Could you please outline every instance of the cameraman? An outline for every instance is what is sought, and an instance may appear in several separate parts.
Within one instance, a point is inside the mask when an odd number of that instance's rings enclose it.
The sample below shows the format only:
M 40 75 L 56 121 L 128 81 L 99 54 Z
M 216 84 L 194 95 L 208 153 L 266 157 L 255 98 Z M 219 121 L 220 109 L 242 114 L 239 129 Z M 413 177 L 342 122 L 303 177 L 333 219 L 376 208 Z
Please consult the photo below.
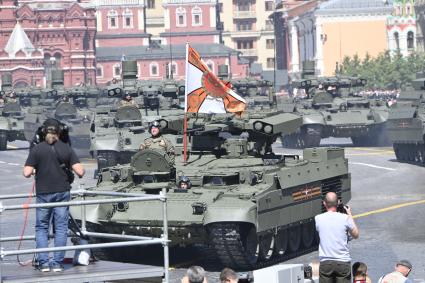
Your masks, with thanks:
M 332 192 L 328 192 L 325 197 L 323 203 L 327 211 L 315 217 L 316 229 L 319 234 L 320 239 L 319 252 L 320 267 L 319 268 L 319 283 L 350 283 L 351 279 L 351 259 L 348 247 L 348 232 L 356 240 L 359 236 L 359 231 L 353 219 L 350 206 L 343 206 L 346 214 L 337 212 L 338 200 L 336 193 Z
M 70 201 L 70 179 L 61 164 L 71 169 L 81 178 L 85 172 L 80 162 L 72 148 L 67 144 L 60 140 L 61 126 L 57 120 L 53 119 L 47 119 L 44 123 L 42 133 L 45 139 L 30 150 L 23 172 L 23 175 L 28 178 L 35 173 L 36 198 L 38 203 L 49 203 Z M 54 207 L 50 208 L 36 208 L 36 222 L 35 226 L 36 234 L 36 248 L 44 248 L 48 247 L 48 237 L 50 225 L 50 220 L 54 221 L 54 241 L 55 247 L 66 246 L 68 226 L 68 207 Z M 48 253 L 38 253 L 39 270 L 43 272 L 48 272 L 51 270 L 58 272 L 63 271 L 62 263 L 65 255 L 64 251 L 54 252 L 53 261 L 49 265 L 49 257 Z

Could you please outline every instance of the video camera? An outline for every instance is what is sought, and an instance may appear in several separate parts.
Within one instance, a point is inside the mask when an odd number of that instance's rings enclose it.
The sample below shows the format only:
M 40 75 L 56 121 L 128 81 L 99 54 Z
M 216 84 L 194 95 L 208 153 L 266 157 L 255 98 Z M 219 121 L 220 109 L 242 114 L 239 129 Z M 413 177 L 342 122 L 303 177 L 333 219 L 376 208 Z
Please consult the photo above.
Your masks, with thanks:
M 30 148 L 44 141 L 47 134 L 48 133 L 52 131 L 57 133 L 61 141 L 70 145 L 71 145 L 71 143 L 69 135 L 69 130 L 68 126 L 55 119 L 51 118 L 49 118 L 37 129 L 33 138 L 30 144 Z
M 337 212 L 345 214 L 347 214 L 346 208 L 348 208 L 348 206 L 347 205 L 343 205 L 345 204 L 341 201 L 339 201 L 338 204 L 337 208 Z

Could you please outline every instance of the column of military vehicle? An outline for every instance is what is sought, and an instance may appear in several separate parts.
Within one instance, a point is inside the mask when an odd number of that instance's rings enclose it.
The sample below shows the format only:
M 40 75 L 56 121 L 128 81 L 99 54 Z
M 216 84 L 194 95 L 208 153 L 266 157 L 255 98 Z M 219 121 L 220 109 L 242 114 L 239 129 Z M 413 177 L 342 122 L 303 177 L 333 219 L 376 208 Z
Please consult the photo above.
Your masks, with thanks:
M 293 97 L 282 100 L 283 111 L 300 115 L 303 119 L 303 124 L 297 132 L 291 135 L 283 137 L 283 146 L 302 148 L 319 146 L 321 139 L 329 137 L 346 138 L 351 138 L 354 145 L 361 146 L 377 146 L 390 144 L 386 132 L 386 122 L 388 118 L 389 109 L 385 100 L 363 98 L 353 94 L 353 88 L 361 87 L 366 84 L 366 80 L 356 77 L 344 77 L 340 76 L 332 77 L 324 77 L 318 78 L 314 76 L 315 71 L 314 62 L 303 62 L 303 68 L 302 79 L 293 81 L 292 86 L 293 88 L 304 91 L 305 97 Z
M 8 96 L 13 92 L 12 82 L 12 78 L 11 74 L 3 74 L 2 77 L 1 95 L 3 100 L 4 100 L 2 105 L 0 105 L 0 151 L 3 151 L 7 149 L 7 143 L 12 141 L 19 140 L 25 140 L 24 131 L 24 114 L 18 102 L 15 97 Z
M 129 163 L 132 155 L 137 152 L 141 143 L 150 136 L 147 130 L 149 122 L 166 117 L 170 117 L 184 114 L 180 102 L 180 97 L 184 96 L 184 87 L 182 83 L 171 79 L 162 81 L 157 80 L 137 81 L 137 61 L 128 60 L 122 62 L 122 82 L 110 86 L 108 95 L 114 97 L 119 97 L 124 98 L 118 107 L 103 107 L 96 110 L 91 122 L 90 131 L 90 137 L 91 141 L 90 150 L 91 154 L 97 157 L 98 169 L 118 164 L 124 164 Z M 131 101 L 124 100 L 128 94 L 132 97 Z
M 54 70 L 52 73 L 52 84 L 50 88 L 43 89 L 37 106 L 29 108 L 24 120 L 25 134 L 28 141 L 32 141 L 35 132 L 47 118 L 54 118 L 67 125 L 69 130 L 70 140 L 74 149 L 79 156 L 89 156 L 90 140 L 89 130 L 90 124 L 91 112 L 88 106 L 93 103 L 93 99 L 99 91 L 95 88 L 91 87 L 78 87 L 64 88 L 64 74 L 62 70 Z
M 424 105 L 425 101 L 424 93 L 425 87 L 425 78 L 419 78 L 412 82 L 412 88 L 402 91 L 397 99 L 396 104 L 392 105 L 389 115 L 387 129 L 389 137 L 392 143 L 397 160 L 425 165 L 425 129 L 424 125 L 425 121 L 425 109 Z
M 279 136 L 293 132 L 301 125 L 302 119 L 297 115 L 285 113 L 248 114 L 239 118 L 229 115 L 194 115 L 189 117 L 188 127 L 189 137 L 187 161 L 183 162 L 182 137 L 176 136 L 176 156 L 175 164 L 167 153 L 159 149 L 149 149 L 137 152 L 128 164 L 104 168 L 100 171 L 98 185 L 87 190 L 95 190 L 135 193 L 158 194 L 162 188 L 167 188 L 169 238 L 172 246 L 186 246 L 198 244 L 212 248 L 222 265 L 242 270 L 278 262 L 295 255 L 317 248 L 317 239 L 313 217 L 323 211 L 321 200 L 328 191 L 335 191 L 344 203 L 350 199 L 351 183 L 347 160 L 341 148 L 322 148 L 304 149 L 302 159 L 297 155 L 278 155 L 272 152 L 271 145 Z M 153 201 L 92 205 L 86 208 L 90 231 L 132 235 L 157 236 L 162 233 L 162 205 Z M 143 258 L 144 253 L 140 253 L 133 247 L 124 251 L 111 249 L 94 251 L 102 258 L 130 257 L 134 253 Z M 173 119 L 161 120 L 162 128 L 182 132 L 182 118 Z M 191 188 L 187 190 L 176 189 L 176 184 L 181 176 L 190 177 Z M 81 210 L 70 208 L 74 218 L 81 219 Z

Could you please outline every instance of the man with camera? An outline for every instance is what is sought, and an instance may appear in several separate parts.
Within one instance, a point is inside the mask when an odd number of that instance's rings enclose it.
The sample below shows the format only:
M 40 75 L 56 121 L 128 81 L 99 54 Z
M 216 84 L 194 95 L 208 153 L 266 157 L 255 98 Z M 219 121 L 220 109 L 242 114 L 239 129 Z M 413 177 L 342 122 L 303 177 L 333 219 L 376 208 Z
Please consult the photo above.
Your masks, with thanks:
M 85 172 L 77 156 L 69 144 L 62 142 L 69 137 L 63 137 L 64 133 L 64 125 L 54 119 L 47 119 L 42 126 L 37 134 L 41 137 L 38 144 L 31 148 L 30 152 L 25 164 L 23 175 L 28 178 L 35 174 L 35 182 L 37 203 L 47 203 L 64 202 L 70 200 L 70 194 L 71 184 L 73 180 L 73 170 L 81 179 Z M 50 226 L 50 219 L 54 224 L 54 241 L 55 247 L 66 246 L 68 226 L 68 207 L 54 207 L 50 208 L 36 208 L 36 222 L 35 226 L 36 234 L 36 248 L 44 248 L 48 247 L 48 238 Z M 52 270 L 55 272 L 63 271 L 62 263 L 65 255 L 64 251 L 54 252 L 53 260 L 49 264 L 49 257 L 48 253 L 38 253 L 38 262 L 40 271 L 45 272 Z
M 349 206 L 340 207 L 342 211 L 337 211 L 338 205 L 338 198 L 335 192 L 328 192 L 325 197 L 323 204 L 327 211 L 315 217 L 316 229 L 319 234 L 320 239 L 319 254 L 320 265 L 319 270 L 319 283 L 347 283 L 351 282 L 351 259 L 348 246 L 349 235 L 356 240 L 359 236 L 359 231 L 355 223 Z

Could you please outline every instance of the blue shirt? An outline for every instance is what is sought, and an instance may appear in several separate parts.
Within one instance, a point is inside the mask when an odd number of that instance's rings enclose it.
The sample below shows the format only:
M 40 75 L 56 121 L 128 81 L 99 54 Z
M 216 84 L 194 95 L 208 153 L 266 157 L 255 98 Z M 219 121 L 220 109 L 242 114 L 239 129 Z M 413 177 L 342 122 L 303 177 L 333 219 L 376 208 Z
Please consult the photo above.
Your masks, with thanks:
M 315 217 L 316 229 L 318 231 L 320 239 L 319 252 L 319 261 L 331 260 L 345 262 L 350 262 L 351 260 L 348 245 L 348 231 L 353 229 L 355 227 L 352 219 L 348 215 L 336 212 L 326 212 Z

